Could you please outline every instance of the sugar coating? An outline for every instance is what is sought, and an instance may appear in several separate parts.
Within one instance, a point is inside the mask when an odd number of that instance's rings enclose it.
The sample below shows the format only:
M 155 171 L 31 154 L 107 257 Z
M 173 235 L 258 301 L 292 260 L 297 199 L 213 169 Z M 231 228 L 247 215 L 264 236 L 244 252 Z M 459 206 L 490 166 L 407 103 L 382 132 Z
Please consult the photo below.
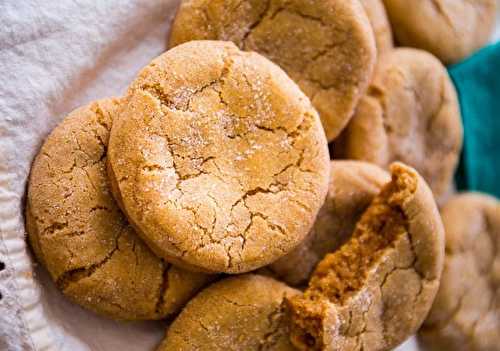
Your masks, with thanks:
M 329 175 L 329 158 L 326 139 L 318 116 L 307 98 L 280 68 L 258 54 L 243 52 L 230 42 L 196 41 L 178 46 L 159 57 L 141 72 L 129 90 L 127 102 L 112 130 L 109 151 L 110 175 L 117 183 L 116 190 L 126 212 L 144 239 L 157 254 L 169 261 L 190 269 L 212 272 L 241 273 L 261 267 L 288 253 L 306 236 L 326 195 Z
M 224 279 L 206 288 L 187 304 L 181 313 L 168 328 L 165 338 L 157 351 L 208 351 L 217 350 L 238 351 L 242 350 L 251 351 L 292 351 L 296 350 L 289 341 L 288 328 L 282 306 L 283 298 L 298 295 L 298 291 L 270 278 L 252 274 L 246 274 Z
M 302 286 L 306 284 L 316 265 L 325 255 L 336 250 L 349 239 L 358 220 L 384 185 L 390 181 L 390 174 L 376 165 L 361 161 L 333 160 L 331 164 L 330 181 L 328 193 L 324 204 L 319 212 L 314 225 L 307 237 L 296 249 L 267 267 L 275 277 L 295 286 Z
M 184 271 L 164 262 L 155 256 L 137 236 L 119 209 L 111 195 L 105 167 L 107 147 L 112 121 L 120 106 L 120 99 L 107 99 L 91 103 L 70 113 L 50 135 L 42 147 L 31 169 L 27 198 L 26 219 L 29 240 L 39 261 L 45 266 L 59 289 L 73 301 L 95 312 L 116 319 L 132 320 L 143 319 L 159 319 L 177 312 L 202 286 L 212 279 L 208 275 Z
M 216 1 L 207 0 L 183 0 L 173 22 L 169 43 L 171 47 L 193 40 L 207 39 L 233 41 L 240 49 L 260 53 L 279 65 L 300 87 L 310 99 L 320 115 L 328 140 L 333 140 L 345 126 L 352 115 L 359 99 L 365 90 L 370 79 L 375 61 L 376 55 L 374 35 L 364 9 L 358 1 L 330 0 L 254 0 L 247 1 L 231 0 Z
M 403 48 L 399 48 L 380 56 L 373 79 L 365 96 L 361 99 L 355 114 L 339 141 L 344 157 L 372 162 L 385 168 L 392 162 L 401 161 L 415 168 L 428 183 L 436 198 L 440 203 L 452 185 L 453 175 L 457 165 L 462 144 L 463 132 L 459 106 L 455 89 L 443 65 L 432 55 L 420 50 Z
M 299 295 L 285 300 L 291 320 L 291 341 L 301 350 L 358 350 L 383 351 L 393 349 L 417 331 L 427 314 L 437 291 L 443 265 L 444 249 L 444 234 L 442 222 L 430 190 L 421 177 L 412 169 L 400 163 L 391 165 L 392 179 L 374 199 L 357 224 L 351 237 L 341 248 L 325 257 L 316 268 L 303 295 Z
M 407 0 L 384 0 L 389 17 L 396 39 L 401 45 L 423 49 L 434 54 L 445 64 L 456 63 L 487 43 L 494 28 L 497 2 L 496 0 L 430 0 L 414 1 L 409 9 Z
M 446 234 L 446 252 L 444 269 L 439 290 L 431 310 L 423 326 L 419 332 L 419 340 L 430 350 L 478 351 L 485 350 L 498 350 L 500 342 L 500 203 L 494 198 L 480 193 L 465 193 L 456 195 L 445 204 L 441 211 Z

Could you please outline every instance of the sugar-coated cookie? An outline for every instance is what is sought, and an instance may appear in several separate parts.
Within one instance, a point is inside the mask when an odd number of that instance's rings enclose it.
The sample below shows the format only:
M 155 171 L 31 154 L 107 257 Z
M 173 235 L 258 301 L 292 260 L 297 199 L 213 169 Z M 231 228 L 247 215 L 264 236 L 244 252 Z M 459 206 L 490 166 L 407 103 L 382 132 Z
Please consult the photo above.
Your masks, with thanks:
M 115 190 L 124 210 L 143 238 L 159 256 L 189 269 L 210 272 L 242 273 L 267 265 L 295 248 L 309 232 L 327 193 L 329 176 L 329 158 L 326 139 L 318 116 L 308 99 L 291 79 L 276 65 L 259 54 L 240 51 L 232 42 L 194 41 L 173 48 L 156 59 L 142 71 L 130 87 L 126 104 L 112 130 L 109 151 L 109 173 L 116 183 Z
M 359 1 L 331 0 L 252 0 L 248 1 L 230 0 L 183 0 L 173 22 L 170 37 L 170 47 L 189 41 L 205 39 L 233 41 L 240 49 L 258 52 L 281 66 L 300 87 L 310 99 L 320 115 L 328 140 L 333 140 L 345 126 L 352 115 L 359 99 L 368 85 L 376 58 L 374 35 L 365 12 Z
M 428 350 L 452 351 L 500 351 L 500 204 L 498 200 L 487 195 L 476 193 L 465 193 L 453 197 L 443 207 L 441 212 L 446 234 L 446 253 L 443 273 L 439 290 L 431 310 L 419 334 L 419 339 Z
M 431 191 L 423 179 L 412 169 L 400 163 L 396 163 L 391 166 L 392 179 L 374 199 L 357 224 L 351 238 L 338 250 L 326 256 L 316 267 L 305 293 L 285 300 L 291 320 L 291 341 L 301 350 L 385 351 L 393 349 L 417 331 L 430 309 L 438 288 L 444 259 L 444 234 L 443 225 Z
M 119 108 L 119 99 L 107 99 L 91 103 L 70 113 L 50 135 L 42 147 L 31 169 L 27 199 L 26 219 L 29 240 L 40 263 L 46 267 L 59 289 L 73 301 L 100 314 L 117 319 L 133 320 L 140 319 L 158 319 L 175 313 L 211 278 L 203 274 L 184 271 L 160 260 L 149 249 L 136 235 L 111 196 L 105 166 L 109 132 L 114 116 Z
M 409 2 L 408 0 L 384 0 L 389 17 L 396 39 L 401 45 L 419 48 L 431 52 L 447 64 L 456 62 L 466 57 L 487 43 L 494 27 L 496 15 L 497 0 L 422 0 Z
M 289 339 L 288 326 L 282 307 L 283 298 L 296 295 L 300 292 L 291 288 L 284 284 L 267 277 L 249 274 L 224 279 L 206 288 L 188 303 L 181 313 L 168 328 L 165 338 L 157 351 L 243 351 L 292 351 L 296 350 L 291 344 Z
M 462 125 L 459 106 L 455 89 L 445 69 L 439 61 L 429 53 L 415 49 L 399 48 L 385 54 L 379 59 L 374 77 L 366 95 L 362 98 L 355 114 L 339 141 L 341 150 L 346 158 L 369 161 L 384 167 L 395 161 L 401 161 L 415 168 L 428 183 L 438 201 L 447 194 L 452 185 L 453 175 L 457 165 L 462 143 Z

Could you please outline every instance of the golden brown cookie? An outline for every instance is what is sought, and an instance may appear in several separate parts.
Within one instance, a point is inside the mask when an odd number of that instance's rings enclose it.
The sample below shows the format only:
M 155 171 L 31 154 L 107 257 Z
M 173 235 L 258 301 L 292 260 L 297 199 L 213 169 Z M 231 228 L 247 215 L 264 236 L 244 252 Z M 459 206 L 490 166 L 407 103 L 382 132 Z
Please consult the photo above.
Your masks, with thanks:
M 370 79 L 376 57 L 374 37 L 364 10 L 358 1 L 328 0 L 305 1 L 301 0 L 251 0 L 247 1 L 231 0 L 183 0 L 173 23 L 170 38 L 170 47 L 192 40 L 208 39 L 233 41 L 240 49 L 258 52 L 281 66 L 300 87 L 310 99 L 320 115 L 328 140 L 333 140 L 345 126 L 352 115 L 359 99 L 365 90 Z
M 27 197 L 26 219 L 29 240 L 39 261 L 46 267 L 59 289 L 73 301 L 100 314 L 117 319 L 133 320 L 140 319 L 158 319 L 177 312 L 210 278 L 206 275 L 184 271 L 164 262 L 155 256 L 137 236 L 122 214 L 111 196 L 105 168 L 106 152 L 111 124 L 119 106 L 119 99 L 107 99 L 91 103 L 72 112 L 49 136 L 40 151 L 32 167 Z
M 290 253 L 268 266 L 275 276 L 289 284 L 296 286 L 306 284 L 315 266 L 326 254 L 334 251 L 342 245 L 351 235 L 357 221 L 384 185 L 390 181 L 390 175 L 376 165 L 359 161 L 336 160 L 331 162 L 330 183 L 325 203 L 319 212 L 313 228 L 303 243 Z
M 389 17 L 396 39 L 401 45 L 419 48 L 431 52 L 447 64 L 456 62 L 464 58 L 487 43 L 494 27 L 496 12 L 496 0 L 423 0 L 408 2 L 408 0 L 384 0 Z
M 258 54 L 240 51 L 232 42 L 195 41 L 175 47 L 156 59 L 142 71 L 129 90 L 128 101 L 112 129 L 109 152 L 110 173 L 117 183 L 116 189 L 127 214 L 148 244 L 160 256 L 194 270 L 235 273 L 249 271 L 268 264 L 289 252 L 301 242 L 310 230 L 328 189 L 329 159 L 327 144 L 318 115 L 307 98 L 279 67 Z
M 453 176 L 458 160 L 462 143 L 462 127 L 458 102 L 454 87 L 445 69 L 439 61 L 430 54 L 420 50 L 399 48 L 383 55 L 378 62 L 374 77 L 366 95 L 362 98 L 355 114 L 342 136 L 342 149 L 346 158 L 369 161 L 384 167 L 395 161 L 401 161 L 415 168 L 429 184 L 437 200 L 447 193 L 452 184 Z
M 468 193 L 455 196 L 442 208 L 442 216 L 446 234 L 446 252 L 444 268 L 440 287 L 432 308 L 419 334 L 420 341 L 430 350 L 452 351 L 500 351 L 500 203 L 496 199 L 486 195 L 475 193 Z
M 285 300 L 291 319 L 291 340 L 300 350 L 359 350 L 372 351 L 391 350 L 418 330 L 429 310 L 438 288 L 444 257 L 444 229 L 432 193 L 423 179 L 412 169 L 400 163 L 396 163 L 391 166 L 392 179 L 374 199 L 357 224 L 351 238 L 339 250 L 326 256 L 318 265 L 304 294 Z
M 268 277 L 250 274 L 246 274 L 225 279 L 206 288 L 190 301 L 168 329 L 166 336 L 157 351 L 214 351 L 218 350 L 233 351 L 259 351 L 263 350 L 272 351 L 295 351 L 289 340 L 288 325 L 283 311 L 282 302 L 285 296 L 290 297 L 300 292 Z
M 394 46 L 393 41 L 392 31 L 384 5 L 382 0 L 360 0 L 360 1 L 364 8 L 368 18 L 373 30 L 376 44 L 377 52 L 379 56 L 393 49 Z

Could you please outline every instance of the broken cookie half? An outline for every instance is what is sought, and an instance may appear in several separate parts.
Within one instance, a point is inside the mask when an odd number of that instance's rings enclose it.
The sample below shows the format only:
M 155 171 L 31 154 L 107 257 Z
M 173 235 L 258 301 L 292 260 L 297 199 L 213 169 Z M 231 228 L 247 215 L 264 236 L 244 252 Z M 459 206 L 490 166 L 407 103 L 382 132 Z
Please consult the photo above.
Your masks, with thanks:
M 443 265 L 444 249 L 444 229 L 438 210 L 429 187 L 415 170 L 400 163 L 393 163 L 391 167 L 392 179 L 374 199 L 357 224 L 350 240 L 335 252 L 327 255 L 318 265 L 304 294 L 289 298 L 284 302 L 290 316 L 292 343 L 301 350 L 390 350 L 401 343 L 418 329 L 428 312 L 436 294 Z

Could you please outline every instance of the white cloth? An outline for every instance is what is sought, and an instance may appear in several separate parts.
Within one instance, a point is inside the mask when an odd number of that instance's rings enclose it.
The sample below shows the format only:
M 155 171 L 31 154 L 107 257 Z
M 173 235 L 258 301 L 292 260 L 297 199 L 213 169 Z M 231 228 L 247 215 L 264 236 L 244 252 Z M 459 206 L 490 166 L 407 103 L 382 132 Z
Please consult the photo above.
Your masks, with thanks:
M 31 162 L 45 137 L 68 112 L 95 99 L 121 95 L 140 68 L 165 50 L 170 18 L 175 12 L 178 0 L 21 0 L 0 0 L 0 260 L 8 267 L 0 273 L 0 350 L 63 350 L 74 351 L 93 350 L 153 350 L 165 332 L 163 323 L 117 323 L 94 315 L 69 302 L 61 296 L 42 269 L 33 269 L 24 239 L 23 198 Z
M 34 265 L 26 246 L 23 214 L 25 189 L 31 163 L 45 137 L 68 112 L 95 99 L 121 95 L 140 68 L 165 50 L 170 19 L 174 14 L 179 0 L 0 0 L 0 261 L 7 265 L 0 275 L 0 350 L 12 351 L 57 350 L 80 351 L 121 350 L 126 351 L 153 350 L 163 335 L 165 326 L 160 322 L 134 323 L 118 323 L 94 315 L 69 302 L 56 290 L 45 272 Z M 416 350 L 414 339 L 401 349 Z

